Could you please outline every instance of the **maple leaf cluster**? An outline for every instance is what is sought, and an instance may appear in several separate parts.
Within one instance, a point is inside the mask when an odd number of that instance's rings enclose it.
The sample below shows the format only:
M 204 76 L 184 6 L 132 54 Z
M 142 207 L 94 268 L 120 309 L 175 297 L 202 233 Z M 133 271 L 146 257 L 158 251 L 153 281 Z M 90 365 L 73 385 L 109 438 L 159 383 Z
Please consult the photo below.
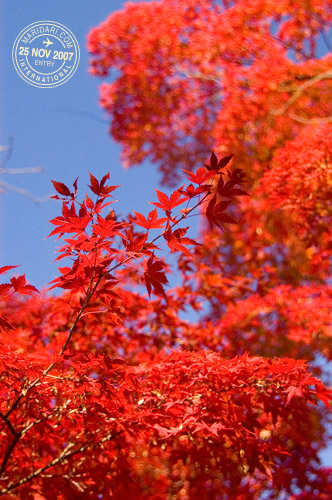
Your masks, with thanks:
M 115 69 L 117 77 L 102 84 L 100 88 L 100 104 L 112 117 L 110 132 L 123 148 L 123 159 L 126 165 L 135 165 L 148 158 L 158 165 L 168 183 L 172 182 L 180 168 L 194 168 L 197 158 L 205 154 L 204 149 L 213 148 L 222 154 L 236 153 L 236 162 L 250 170 L 254 158 L 261 170 L 270 158 L 270 152 L 282 146 L 304 127 L 330 116 L 330 91 L 331 44 L 328 39 L 332 21 L 331 3 L 324 0 L 299 1 L 279 0 L 277 9 L 273 0 L 244 0 L 215 2 L 211 0 L 163 0 L 158 2 L 128 3 L 121 12 L 114 13 L 99 26 L 91 30 L 88 39 L 88 49 L 92 55 L 90 67 L 91 74 L 106 77 Z M 327 56 L 320 57 L 322 50 L 317 48 L 319 35 L 326 44 Z
M 166 499 L 169 489 L 179 498 L 230 496 L 232 490 L 246 496 L 259 485 L 272 485 L 277 477 L 279 487 L 289 491 L 303 480 L 304 468 L 299 472 L 295 457 L 312 440 L 311 423 L 319 425 L 323 406 L 316 406 L 319 400 L 329 409 L 332 393 L 306 366 L 305 361 L 244 355 L 226 359 L 216 352 L 223 344 L 215 336 L 204 346 L 198 335 L 197 325 L 181 320 L 179 314 L 191 300 L 181 289 L 167 290 L 167 263 L 159 256 L 164 247 L 189 263 L 202 246 L 186 235 L 188 228 L 182 226 L 196 210 L 208 221 L 210 227 L 225 231 L 224 224 L 236 222 L 226 212 L 238 198 L 249 197 L 243 186 L 246 178 L 241 170 L 230 168 L 231 156 L 218 159 L 213 152 L 209 162 L 195 172 L 184 171 L 189 183 L 167 195 L 158 189 L 154 209 L 146 216 L 138 212 L 124 220 L 119 220 L 114 210 L 109 210 L 116 187 L 109 185 L 109 173 L 99 181 L 90 173 L 90 194 L 79 200 L 76 179 L 72 189 L 60 182 L 52 181 L 57 193 L 54 197 L 62 203 L 62 214 L 50 221 L 55 227 L 50 234 L 64 240 L 56 260 L 65 260 L 72 265 L 59 268 L 60 275 L 49 285 L 65 289 L 64 294 L 52 298 L 43 296 L 20 275 L 2 286 L 0 375 L 2 395 L 0 402 L 1 434 L 0 495 L 10 498 L 55 498 L 60 490 L 62 498 L 98 497 Z M 313 464 L 316 454 L 312 451 L 305 464 L 307 476 L 316 474 Z M 307 440 L 294 435 L 292 421 L 300 421 Z M 284 461 L 293 474 L 292 483 L 282 471 Z M 0 272 L 11 272 L 15 266 L 4 266 Z M 146 289 L 150 298 L 141 292 L 142 284 Z M 229 311 L 235 325 L 237 314 Z M 129 284 L 138 284 L 136 292 Z M 202 321 L 201 337 L 206 329 Z M 28 301 L 19 297 L 28 295 Z
M 247 352 L 254 356 L 305 359 L 315 365 L 311 369 L 316 376 L 330 380 L 331 342 L 331 120 L 331 43 L 332 13 L 331 2 L 316 0 L 306 2 L 259 0 L 214 1 L 210 0 L 164 0 L 127 5 L 91 31 L 88 38 L 91 74 L 103 77 L 104 81 L 100 87 L 100 104 L 110 116 L 110 135 L 121 144 L 123 163 L 129 167 L 149 158 L 161 170 L 164 184 L 174 185 L 182 167 L 193 185 L 182 189 L 181 194 L 190 198 L 203 184 L 211 183 L 217 194 L 208 200 L 200 223 L 201 243 L 179 253 L 178 272 L 182 279 L 168 296 L 168 303 L 159 300 L 158 307 L 149 307 L 148 324 L 137 310 L 138 330 L 148 343 L 150 360 L 161 349 L 183 348 L 198 353 L 212 350 L 229 359 Z M 225 492 L 226 479 L 215 493 L 208 474 L 199 493 L 190 491 L 190 499 L 210 494 L 210 498 L 330 498 L 329 469 L 319 466 L 319 453 L 328 443 L 329 420 L 324 411 L 313 411 L 301 433 L 309 437 L 301 452 L 295 446 L 291 452 L 299 464 L 298 471 L 284 458 L 283 473 L 274 471 L 272 483 L 259 478 L 242 481 L 242 489 Z M 215 150 L 226 161 L 233 152 L 232 171 L 243 168 L 250 182 L 250 197 L 241 182 L 233 187 L 224 174 L 205 181 L 206 170 L 196 171 L 196 158 L 204 156 L 207 148 Z M 228 205 L 227 190 L 238 190 L 239 201 Z M 199 318 L 194 325 L 183 319 L 188 308 Z M 136 334 L 132 352 L 141 352 L 140 338 Z M 288 436 L 290 449 L 299 436 L 293 427 L 293 437 Z M 213 158 L 204 168 L 214 167 L 219 159 Z M 177 478 L 186 477 L 184 464 Z M 185 478 L 179 499 L 186 494 Z M 290 486 L 294 477 L 294 488 L 284 486 L 286 476 Z M 132 335 L 136 333 L 135 327 L 128 326 Z M 153 466 L 157 471 L 160 464 L 156 461 Z
M 57 296 L 41 294 L 21 276 L 15 275 L 0 286 L 0 394 L 0 498 L 34 500 L 115 498 L 161 500 L 263 500 L 329 500 L 332 495 L 331 468 L 321 466 L 320 453 L 330 441 L 331 399 L 327 362 L 331 360 L 331 146 L 331 55 L 328 34 L 332 21 L 332 5 L 324 0 L 306 2 L 259 0 L 214 2 L 210 0 L 166 0 L 128 4 L 88 34 L 92 74 L 105 77 L 115 68 L 116 79 L 102 84 L 100 103 L 112 118 L 110 132 L 123 146 L 123 161 L 130 166 L 151 157 L 173 189 L 167 194 L 159 188 L 147 214 L 135 211 L 123 219 L 116 213 L 109 173 L 99 180 L 90 173 L 89 192 L 80 198 L 77 179 L 71 187 L 53 180 L 61 213 L 51 221 L 53 236 L 62 241 L 56 261 L 63 263 L 49 289 L 62 289 Z M 189 220 L 199 214 L 199 238 L 193 239 Z M 321 58 L 316 41 L 324 42 L 329 52 Z M 182 167 L 187 182 L 174 189 Z M 197 168 L 197 161 L 213 148 L 210 158 Z M 0 273 L 15 273 L 14 266 L 3 266 Z M 169 284 L 171 271 L 176 272 L 176 285 Z
M 332 127 L 328 124 L 322 124 L 312 128 L 302 130 L 294 140 L 287 143 L 284 148 L 277 150 L 270 168 L 261 179 L 261 191 L 275 207 L 283 211 L 289 219 L 289 223 L 296 227 L 299 237 L 309 246 L 319 247 L 321 253 L 327 248 L 331 237 L 330 233 L 331 215 L 332 151 Z

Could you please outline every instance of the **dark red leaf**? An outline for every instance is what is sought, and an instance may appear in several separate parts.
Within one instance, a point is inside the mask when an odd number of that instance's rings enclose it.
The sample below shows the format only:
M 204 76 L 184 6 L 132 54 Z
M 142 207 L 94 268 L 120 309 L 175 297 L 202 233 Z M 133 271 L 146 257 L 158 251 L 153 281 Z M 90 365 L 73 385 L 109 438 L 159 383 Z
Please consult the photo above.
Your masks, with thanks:
M 165 292 L 163 286 L 163 285 L 168 283 L 168 281 L 164 271 L 165 264 L 160 260 L 154 260 L 154 254 L 152 254 L 150 258 L 145 262 L 145 268 L 144 277 L 146 286 L 149 296 L 151 296 L 152 288 L 157 295 L 161 295 L 165 296 Z
M 90 180 L 91 184 L 89 186 L 92 192 L 97 195 L 99 196 L 100 192 L 100 188 L 98 180 L 89 172 Z
M 66 196 L 70 196 L 71 194 L 71 193 L 68 187 L 64 184 L 60 182 L 54 181 L 52 180 L 51 182 L 53 183 L 54 187 L 59 194 Z

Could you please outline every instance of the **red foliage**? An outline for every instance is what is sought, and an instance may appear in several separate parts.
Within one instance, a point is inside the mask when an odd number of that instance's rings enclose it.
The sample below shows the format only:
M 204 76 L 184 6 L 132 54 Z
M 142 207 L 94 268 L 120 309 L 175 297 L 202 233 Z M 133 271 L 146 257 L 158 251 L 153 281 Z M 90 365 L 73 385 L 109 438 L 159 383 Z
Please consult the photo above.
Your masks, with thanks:
M 313 441 L 313 432 L 321 426 L 322 406 L 316 406 L 320 399 L 329 409 L 332 392 L 308 370 L 304 361 L 292 359 L 272 359 L 245 355 L 226 360 L 217 351 L 224 343 L 211 338 L 202 342 L 204 320 L 199 337 L 197 327 L 181 321 L 178 315 L 186 301 L 180 288 L 175 297 L 165 290 L 167 265 L 158 255 L 161 249 L 155 244 L 162 236 L 171 250 L 192 261 L 193 257 L 186 247 L 197 243 L 184 236 L 188 228 L 176 227 L 198 207 L 205 207 L 208 220 L 223 229 L 223 222 L 228 222 L 225 211 L 240 192 L 233 187 L 245 181 L 241 170 L 227 171 L 228 180 L 220 193 L 220 182 L 229 159 L 217 161 L 213 153 L 206 171 L 214 174 L 204 176 L 201 169 L 189 179 L 205 188 L 182 200 L 178 189 L 168 197 L 159 191 L 157 205 L 167 216 L 159 218 L 156 208 L 146 218 L 139 213 L 125 221 L 117 222 L 115 214 L 103 215 L 103 209 L 109 205 L 114 187 L 107 184 L 108 174 L 100 182 L 90 174 L 92 192 L 97 196 L 95 202 L 87 195 L 79 202 L 75 180 L 73 193 L 63 183 L 53 182 L 62 200 L 62 215 L 50 221 L 57 227 L 51 232 L 64 239 L 58 259 L 71 258 L 73 266 L 59 268 L 60 276 L 51 283 L 68 291 L 52 300 L 36 295 L 37 291 L 20 276 L 3 285 L 2 345 L 0 359 L 2 397 L 0 403 L 1 439 L 0 493 L 6 498 L 54 499 L 61 492 L 62 498 L 135 498 L 167 498 L 170 490 L 175 498 L 228 498 L 231 491 L 248 498 L 277 483 L 279 489 L 290 491 L 318 473 L 314 466 L 318 451 L 312 448 L 305 461 L 306 471 L 299 472 L 296 456 Z M 139 280 L 140 267 L 126 274 L 126 263 L 134 260 L 141 266 L 147 291 L 158 296 L 153 301 L 125 289 L 127 283 Z M 228 313 L 234 324 L 244 322 L 231 308 Z M 149 231 L 156 226 L 163 231 L 149 241 Z M 220 325 L 215 325 L 221 332 L 227 328 L 227 314 Z M 17 298 L 16 293 L 33 295 L 27 301 Z M 137 224 L 145 229 L 146 233 L 136 233 L 132 227 Z M 186 201 L 186 212 L 173 210 Z M 176 344 L 183 346 L 172 353 L 168 350 Z M 301 422 L 301 432 L 294 428 L 293 422 Z M 14 266 L 5 266 L 0 272 L 9 272 Z
M 77 179 L 71 187 L 54 180 L 55 199 L 62 201 L 62 213 L 53 219 L 51 235 L 63 241 L 56 261 L 65 261 L 51 287 L 64 290 L 56 297 L 41 295 L 19 275 L 0 285 L 0 383 L 0 497 L 19 500 L 90 499 L 209 500 L 313 499 L 326 500 L 332 496 L 331 470 L 320 466 L 319 454 L 328 442 L 332 394 L 324 367 L 317 366 L 316 359 L 331 360 L 331 126 L 331 54 L 319 59 L 315 47 L 319 33 L 324 38 L 332 20 L 331 4 L 324 0 L 296 1 L 244 0 L 217 2 L 210 0 L 164 0 L 160 2 L 129 4 L 89 34 L 89 49 L 93 56 L 91 72 L 104 77 L 115 67 L 118 79 L 101 87 L 101 104 L 112 116 L 111 133 L 123 146 L 125 161 L 131 165 L 149 157 L 162 168 L 165 180 L 174 185 L 180 166 L 189 182 L 167 194 L 158 189 L 154 208 L 147 215 L 137 212 L 121 220 L 110 206 L 114 201 L 108 173 L 100 181 L 90 173 L 90 192 L 79 199 Z M 200 242 L 188 237 L 188 220 L 197 212 L 201 215 Z M 169 286 L 170 260 L 177 269 L 177 286 Z M 196 168 L 209 149 L 215 149 L 207 163 Z M 0 273 L 13 272 L 14 266 L 4 266 Z M 161 252 L 165 249 L 173 253 L 171 260 Z
M 215 149 L 222 154 L 234 154 L 235 167 L 252 169 L 253 157 L 261 169 L 270 160 L 273 150 L 280 147 L 312 119 L 328 118 L 331 114 L 331 81 L 330 76 L 331 54 L 319 59 L 317 52 L 317 40 L 319 35 L 326 41 L 332 20 L 332 8 L 329 0 L 313 0 L 307 1 L 279 0 L 277 5 L 273 0 L 243 0 L 215 2 L 211 0 L 164 0 L 157 2 L 127 3 L 123 11 L 112 14 L 105 22 L 90 31 L 87 46 L 92 55 L 91 74 L 106 78 L 113 69 L 117 76 L 111 82 L 103 83 L 100 92 L 100 104 L 112 116 L 111 133 L 123 148 L 123 159 L 126 165 L 134 165 L 149 157 L 158 164 L 167 182 L 172 183 L 179 168 L 194 168 L 198 158 L 205 155 L 207 149 Z
M 144 335 L 149 347 L 143 347 L 133 325 L 127 327 L 137 342 L 132 348 L 143 360 L 142 349 L 152 362 L 158 350 L 179 348 L 198 353 L 214 350 L 229 360 L 248 352 L 253 356 L 314 360 L 322 358 L 324 367 L 311 367 L 315 375 L 328 376 L 325 363 L 331 359 L 331 148 L 331 42 L 332 12 L 331 3 L 324 0 L 297 1 L 245 0 L 215 2 L 211 0 L 164 0 L 157 2 L 130 4 L 90 32 L 87 45 L 91 55 L 91 73 L 106 78 L 100 89 L 100 104 L 111 116 L 110 133 L 121 144 L 124 163 L 129 167 L 148 158 L 160 168 L 164 182 L 173 185 L 182 166 L 191 185 L 181 188 L 175 198 L 189 200 L 214 188 L 216 194 L 201 209 L 201 245 L 184 244 L 177 264 L 182 280 L 167 298 L 167 304 L 157 298 L 145 318 L 139 315 L 139 332 Z M 251 477 L 237 482 L 235 475 L 229 480 L 224 475 L 232 466 L 216 466 L 216 477 L 209 470 L 199 489 L 193 489 L 187 474 L 189 463 L 182 458 L 180 475 L 174 476 L 169 498 L 265 498 L 325 498 L 331 496 L 331 484 L 327 470 L 319 467 L 313 457 L 328 441 L 326 413 L 312 408 L 296 430 L 294 424 L 288 435 L 291 458 L 283 459 L 283 469 L 273 470 L 271 478 Z M 165 232 L 165 238 L 170 250 L 180 250 L 185 233 Z M 208 149 L 213 149 L 224 157 L 218 160 L 216 154 L 197 171 L 197 158 L 204 158 Z M 197 322 L 193 324 L 180 319 L 190 306 L 197 315 Z M 133 272 L 121 273 L 134 284 L 138 282 Z M 243 185 L 239 169 L 244 169 L 250 182 Z M 159 208 L 172 205 L 168 198 L 159 199 Z M 175 488 L 176 477 L 184 488 L 178 492 Z M 300 394 L 298 387 L 290 390 L 288 394 Z M 159 470 L 157 462 L 150 461 L 154 470 Z M 307 437 L 298 448 L 299 436 Z M 322 56 L 322 45 L 328 53 Z M 225 456 L 219 464 L 227 464 Z M 227 173 L 228 164 L 233 172 Z
M 299 236 L 322 250 L 328 243 L 331 237 L 330 231 L 332 210 L 331 199 L 332 171 L 332 125 L 317 125 L 308 129 L 304 129 L 293 141 L 289 141 L 284 148 L 278 150 L 271 164 L 271 169 L 266 172 L 261 180 L 262 188 L 262 193 L 267 194 L 269 202 L 277 208 L 281 208 L 299 232 Z

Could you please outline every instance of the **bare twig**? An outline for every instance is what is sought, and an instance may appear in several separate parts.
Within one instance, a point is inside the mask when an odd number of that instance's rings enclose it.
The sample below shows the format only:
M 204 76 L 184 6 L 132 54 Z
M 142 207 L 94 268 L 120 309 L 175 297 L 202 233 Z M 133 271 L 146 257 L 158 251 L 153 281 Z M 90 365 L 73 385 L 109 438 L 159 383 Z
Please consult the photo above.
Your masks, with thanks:
M 4 189 L 24 196 L 30 200 L 34 203 L 38 204 L 50 200 L 51 194 L 40 197 L 36 197 L 31 194 L 27 189 L 18 187 L 8 183 L 4 181 L 0 181 L 0 188 L 4 188 Z
M 323 80 L 332 78 L 332 69 L 331 69 L 319 74 L 300 85 L 296 91 L 288 100 L 282 107 L 277 110 L 272 110 L 272 113 L 277 116 L 284 114 L 287 109 L 297 100 L 306 89 L 318 82 Z
M 16 482 L 11 483 L 7 487 L 0 490 L 0 495 L 5 494 L 22 485 L 41 475 L 45 471 L 54 466 L 64 461 L 73 456 L 86 450 L 90 448 L 96 448 L 100 446 L 114 437 L 114 433 L 109 433 L 102 439 L 96 443 L 91 442 L 87 442 L 81 445 L 77 448 L 73 450 L 71 449 L 76 446 L 71 441 L 67 446 L 61 453 L 59 456 L 44 466 L 38 469 L 29 475 Z
M 191 72 L 185 69 L 178 64 L 177 63 L 174 67 L 175 71 L 179 73 L 181 73 L 188 78 L 204 80 L 211 81 L 213 81 L 220 84 L 224 75 L 224 71 L 222 70 L 219 74 L 218 72 L 212 75 L 213 74 L 207 74 L 197 71 L 195 71 Z
M 70 342 L 78 322 L 82 316 L 103 277 L 108 276 L 114 271 L 125 264 L 132 259 L 140 257 L 145 250 L 146 250 L 164 235 L 166 231 L 165 230 L 143 246 L 139 251 L 126 257 L 108 270 L 97 277 L 92 275 L 85 297 L 84 301 L 69 331 L 65 341 L 59 353 L 60 358 L 66 350 Z M 18 406 L 21 401 L 32 389 L 38 385 L 45 376 L 47 376 L 57 363 L 58 359 L 50 364 L 44 371 L 41 376 L 36 378 L 30 385 L 21 392 L 5 415 L 0 416 L 6 422 L 14 437 L 8 448 L 0 468 L 0 476 L 2 475 L 14 449 L 21 437 L 25 434 L 35 425 L 40 422 L 38 419 L 33 422 L 18 432 L 11 426 L 9 418 Z M 87 446 L 81 446 L 78 450 L 66 454 L 62 453 L 58 458 L 52 461 L 47 465 L 39 469 L 30 475 L 0 491 L 0 494 L 4 494 L 28 481 L 29 481 L 43 473 L 47 469 L 60 462 L 60 461 L 84 450 Z M 184 214 L 178 219 L 173 220 L 169 228 L 172 229 L 185 219 L 197 208 L 202 205 L 211 193 L 208 191 L 186 214 Z
M 18 434 L 19 433 L 15 430 L 8 417 L 1 412 L 0 413 L 0 417 L 6 424 L 10 430 L 11 432 L 14 436 L 15 438 Z
M 331 123 L 332 121 L 332 116 L 317 118 L 308 118 L 302 117 L 296 114 L 290 112 L 289 117 L 292 119 L 301 123 L 306 124 L 318 124 Z
M 7 166 L 10 160 L 13 153 L 13 138 L 9 138 L 9 144 L 5 146 L 0 146 L 0 153 L 5 151 L 5 155 L 0 163 L 0 175 L 3 174 L 17 175 L 26 174 L 33 174 L 41 172 L 45 169 L 41 166 L 22 168 L 8 168 Z M 51 195 L 48 195 L 40 197 L 36 197 L 31 194 L 27 189 L 17 187 L 5 181 L 1 180 L 0 183 L 0 192 L 10 191 L 24 196 L 31 200 L 34 203 L 42 203 L 49 200 Z

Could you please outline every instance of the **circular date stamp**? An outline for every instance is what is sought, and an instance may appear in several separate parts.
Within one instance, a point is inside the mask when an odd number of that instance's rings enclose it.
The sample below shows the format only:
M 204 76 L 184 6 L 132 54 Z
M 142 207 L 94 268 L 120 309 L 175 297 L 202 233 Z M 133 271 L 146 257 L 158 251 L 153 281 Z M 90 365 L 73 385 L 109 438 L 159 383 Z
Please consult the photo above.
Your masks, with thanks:
M 80 51 L 78 42 L 72 32 L 62 24 L 51 21 L 39 21 L 29 25 L 21 31 L 15 40 L 12 51 L 12 57 L 15 69 L 21 78 L 31 85 L 36 87 L 47 88 L 56 87 L 65 83 L 73 76 L 78 66 L 80 58 Z

